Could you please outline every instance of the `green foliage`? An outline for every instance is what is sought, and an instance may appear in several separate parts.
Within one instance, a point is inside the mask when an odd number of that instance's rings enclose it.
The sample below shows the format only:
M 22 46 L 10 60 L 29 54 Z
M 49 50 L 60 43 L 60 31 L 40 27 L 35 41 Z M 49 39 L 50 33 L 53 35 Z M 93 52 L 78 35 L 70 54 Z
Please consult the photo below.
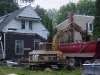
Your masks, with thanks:
M 50 33 L 48 37 L 48 42 L 52 43 L 50 42 L 52 42 L 53 34 L 53 30 L 52 19 L 49 19 L 48 29 Z
M 40 17 L 41 17 L 42 21 L 41 20 L 42 23 L 46 28 L 49 32 L 50 33 L 48 37 L 48 42 L 52 42 L 53 34 L 53 30 L 52 19 L 49 17 L 48 16 L 46 13 L 46 10 L 42 8 L 38 5 L 35 7 L 35 10 Z
M 83 14 L 88 15 L 92 15 L 93 17 L 94 13 L 95 5 L 95 0 L 79 0 L 79 2 L 75 4 L 76 3 L 71 2 L 65 5 L 61 6 L 59 10 L 58 9 L 57 18 L 57 24 L 61 23 L 62 22 L 68 18 L 68 14 L 69 10 L 72 10 L 74 14 L 85 15 Z
M 67 40 L 66 38 L 66 43 L 70 43 L 70 38 L 69 34 Z
M 42 8 L 38 5 L 37 5 L 34 10 L 36 11 L 38 15 L 42 18 L 45 16 L 46 10 Z
M 68 14 L 69 10 L 72 10 L 74 14 L 76 11 L 76 4 L 72 2 L 69 3 L 69 4 L 61 6 L 60 9 L 59 11 L 58 9 L 57 18 L 57 24 L 61 23 L 62 22 L 68 18 Z
M 36 0 L 19 0 L 22 1 L 23 2 L 30 3 L 35 1 Z M 18 1 L 20 1 L 18 0 L 16 0 Z
M 54 36 L 57 32 L 57 28 L 54 28 L 53 31 L 53 38 Z
M 16 10 L 16 9 L 20 9 L 19 8 L 16 3 L 13 2 L 13 0 L 1 0 L 0 3 L 0 16 L 2 16 L 10 13 Z
M 54 28 L 57 24 L 56 21 L 57 20 L 56 13 L 57 15 L 57 10 L 53 8 L 54 9 L 50 9 L 46 11 L 46 13 L 52 20 L 52 24 Z
M 77 4 L 77 13 L 82 15 L 86 14 L 84 15 L 94 15 L 95 3 L 95 1 L 93 0 L 79 0 L 79 2 Z
M 100 35 L 100 0 L 96 0 L 95 7 L 94 22 L 93 23 L 93 39 L 96 40 Z

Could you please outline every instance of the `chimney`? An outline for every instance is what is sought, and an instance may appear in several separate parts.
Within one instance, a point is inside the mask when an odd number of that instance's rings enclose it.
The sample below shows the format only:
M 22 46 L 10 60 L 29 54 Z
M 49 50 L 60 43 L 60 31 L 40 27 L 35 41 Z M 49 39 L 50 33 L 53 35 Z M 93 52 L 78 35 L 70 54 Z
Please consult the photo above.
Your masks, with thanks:
M 68 24 L 71 24 L 73 21 L 73 14 L 71 10 L 68 12 Z M 70 35 L 70 43 L 72 43 L 74 39 L 74 34 L 72 29 L 72 25 L 70 25 L 70 30 L 71 28 Z
M 68 24 L 71 24 L 73 21 L 73 14 L 71 10 L 68 12 Z

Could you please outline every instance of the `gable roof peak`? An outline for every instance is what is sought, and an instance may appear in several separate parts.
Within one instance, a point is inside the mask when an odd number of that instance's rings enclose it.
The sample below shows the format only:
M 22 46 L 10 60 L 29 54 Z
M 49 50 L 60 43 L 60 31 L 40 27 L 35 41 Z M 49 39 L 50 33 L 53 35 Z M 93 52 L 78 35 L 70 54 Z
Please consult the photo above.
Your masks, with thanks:
M 29 5 L 24 7 L 26 8 L 21 12 L 20 13 L 17 17 L 28 17 L 33 18 L 37 18 L 41 20 L 41 19 L 38 14 L 37 14 L 32 6 Z

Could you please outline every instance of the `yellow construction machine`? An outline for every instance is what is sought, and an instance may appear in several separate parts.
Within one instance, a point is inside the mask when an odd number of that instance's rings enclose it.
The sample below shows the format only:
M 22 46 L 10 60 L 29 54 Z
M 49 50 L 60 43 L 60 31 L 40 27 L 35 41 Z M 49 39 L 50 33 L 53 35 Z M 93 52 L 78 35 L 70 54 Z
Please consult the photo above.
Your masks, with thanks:
M 70 24 L 65 26 L 62 30 L 57 32 L 54 37 L 53 40 L 53 42 L 51 43 L 39 43 L 39 46 L 43 45 L 41 46 L 44 46 L 40 49 L 42 50 L 34 50 L 30 52 L 29 53 L 29 62 L 31 63 L 30 68 L 31 70 L 38 69 L 52 68 L 53 69 L 61 69 L 64 65 L 65 67 L 67 59 L 66 58 L 63 54 L 59 49 L 59 39 L 65 34 L 70 34 L 70 30 L 77 30 L 82 36 L 82 40 L 85 41 L 86 39 L 86 33 L 85 32 L 81 27 L 74 23 L 72 23 Z

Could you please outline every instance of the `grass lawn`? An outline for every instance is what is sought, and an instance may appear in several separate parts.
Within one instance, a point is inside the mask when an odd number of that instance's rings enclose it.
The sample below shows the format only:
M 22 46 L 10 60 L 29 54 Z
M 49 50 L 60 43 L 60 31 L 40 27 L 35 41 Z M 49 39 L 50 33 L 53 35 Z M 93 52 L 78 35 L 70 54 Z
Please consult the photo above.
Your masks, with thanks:
M 81 75 L 81 70 L 82 69 L 78 68 L 75 70 L 70 71 L 66 70 L 54 71 L 32 71 L 18 68 L 3 68 L 3 69 L 7 74 L 14 73 L 20 75 Z M 4 75 L 1 70 L 0 71 L 0 75 Z

